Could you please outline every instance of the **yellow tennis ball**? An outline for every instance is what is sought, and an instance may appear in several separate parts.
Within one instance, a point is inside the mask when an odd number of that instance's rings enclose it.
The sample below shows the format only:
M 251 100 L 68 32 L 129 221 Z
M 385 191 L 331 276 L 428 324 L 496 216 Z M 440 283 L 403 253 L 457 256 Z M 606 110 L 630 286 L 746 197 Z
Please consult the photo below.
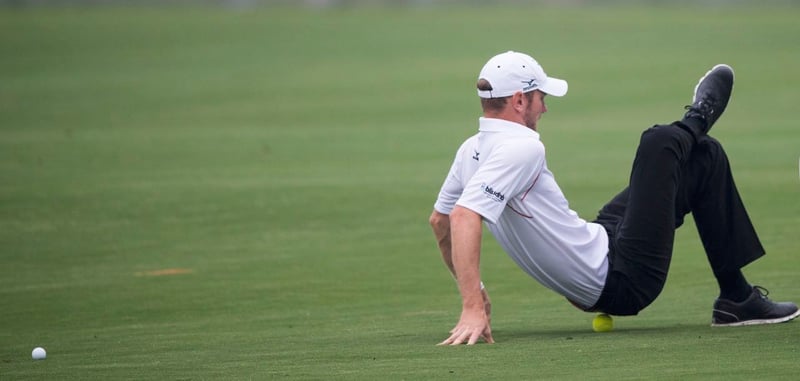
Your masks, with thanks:
M 613 321 L 612 317 L 607 314 L 599 314 L 592 320 L 592 327 L 595 332 L 608 332 L 613 330 Z

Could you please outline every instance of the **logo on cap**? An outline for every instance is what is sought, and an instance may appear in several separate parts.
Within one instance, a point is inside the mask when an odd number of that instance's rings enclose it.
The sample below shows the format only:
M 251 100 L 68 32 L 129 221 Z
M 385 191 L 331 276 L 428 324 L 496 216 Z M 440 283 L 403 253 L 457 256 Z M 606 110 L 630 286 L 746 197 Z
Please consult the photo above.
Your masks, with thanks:
M 539 85 L 536 83 L 536 79 L 535 78 L 528 81 L 520 81 L 528 86 L 523 87 L 523 91 L 526 91 L 537 87 Z

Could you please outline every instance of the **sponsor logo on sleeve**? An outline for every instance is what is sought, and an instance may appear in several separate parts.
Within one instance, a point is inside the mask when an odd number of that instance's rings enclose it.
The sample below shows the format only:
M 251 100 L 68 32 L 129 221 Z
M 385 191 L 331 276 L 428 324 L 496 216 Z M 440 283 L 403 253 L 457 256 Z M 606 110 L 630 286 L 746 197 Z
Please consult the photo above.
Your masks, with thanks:
M 490 186 L 482 182 L 481 187 L 485 195 L 490 198 L 494 200 L 494 201 L 501 202 L 505 199 L 505 195 L 499 191 L 494 189 Z

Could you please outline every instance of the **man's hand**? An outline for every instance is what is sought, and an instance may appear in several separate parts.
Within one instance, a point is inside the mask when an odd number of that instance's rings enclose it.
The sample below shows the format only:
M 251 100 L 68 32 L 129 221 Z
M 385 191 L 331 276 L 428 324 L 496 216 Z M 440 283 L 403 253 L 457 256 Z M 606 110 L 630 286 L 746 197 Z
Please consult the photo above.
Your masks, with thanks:
M 494 343 L 491 331 L 489 320 L 484 309 L 477 309 L 473 310 L 463 310 L 458 324 L 450 331 L 451 335 L 438 345 L 459 345 L 463 343 L 469 345 L 473 345 L 481 338 L 490 344 Z

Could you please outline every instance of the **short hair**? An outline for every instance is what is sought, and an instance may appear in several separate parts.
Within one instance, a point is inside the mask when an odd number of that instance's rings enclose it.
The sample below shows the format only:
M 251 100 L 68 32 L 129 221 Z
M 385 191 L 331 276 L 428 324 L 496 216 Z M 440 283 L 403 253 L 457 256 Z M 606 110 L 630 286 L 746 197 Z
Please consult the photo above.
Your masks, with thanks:
M 484 112 L 498 113 L 502 111 L 506 106 L 508 100 L 511 96 L 506 97 L 492 98 L 481 98 L 481 105 Z M 490 91 L 494 89 L 491 84 L 487 79 L 480 78 L 477 83 L 477 89 L 481 91 Z M 532 91 L 524 93 L 524 95 L 528 101 L 531 101 L 533 96 L 533 92 Z
M 494 112 L 496 113 L 501 111 L 506 107 L 508 97 L 503 97 L 499 98 L 480 98 L 482 108 L 484 112 Z M 480 78 L 477 83 L 477 89 L 481 91 L 489 91 L 493 90 L 491 83 L 487 80 L 483 78 Z

